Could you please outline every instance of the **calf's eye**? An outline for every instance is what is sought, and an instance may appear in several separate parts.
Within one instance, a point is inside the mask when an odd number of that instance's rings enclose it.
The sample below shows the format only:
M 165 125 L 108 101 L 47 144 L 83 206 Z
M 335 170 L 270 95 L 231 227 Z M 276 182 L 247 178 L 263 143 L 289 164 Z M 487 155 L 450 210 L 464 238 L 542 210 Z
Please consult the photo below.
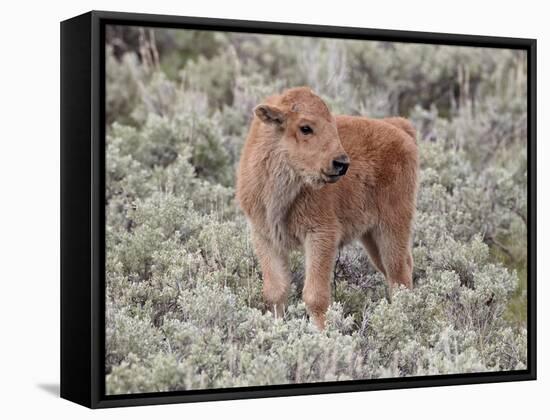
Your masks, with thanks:
M 303 125 L 305 126 L 300 126 L 300 130 L 303 134 L 308 135 L 308 134 L 312 134 L 313 132 L 312 128 L 308 125 Z

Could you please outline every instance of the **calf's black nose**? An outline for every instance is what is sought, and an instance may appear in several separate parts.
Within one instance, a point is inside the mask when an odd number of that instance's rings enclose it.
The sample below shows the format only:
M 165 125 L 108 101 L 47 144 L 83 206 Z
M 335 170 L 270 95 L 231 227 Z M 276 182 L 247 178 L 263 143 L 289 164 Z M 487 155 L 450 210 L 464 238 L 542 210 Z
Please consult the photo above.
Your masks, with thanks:
M 342 155 L 335 159 L 334 159 L 332 163 L 337 175 L 343 175 L 346 173 L 349 166 L 349 159 L 347 155 Z

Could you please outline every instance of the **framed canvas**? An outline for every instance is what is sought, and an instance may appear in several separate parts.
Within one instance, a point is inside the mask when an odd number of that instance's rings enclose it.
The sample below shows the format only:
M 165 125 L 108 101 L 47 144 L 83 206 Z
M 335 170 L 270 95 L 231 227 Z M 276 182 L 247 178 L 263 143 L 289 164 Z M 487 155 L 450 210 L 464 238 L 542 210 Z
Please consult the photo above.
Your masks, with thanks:
M 529 380 L 536 379 L 536 216 L 535 212 L 536 100 L 536 40 L 524 39 L 91 11 L 61 23 L 61 397 L 92 408 Z

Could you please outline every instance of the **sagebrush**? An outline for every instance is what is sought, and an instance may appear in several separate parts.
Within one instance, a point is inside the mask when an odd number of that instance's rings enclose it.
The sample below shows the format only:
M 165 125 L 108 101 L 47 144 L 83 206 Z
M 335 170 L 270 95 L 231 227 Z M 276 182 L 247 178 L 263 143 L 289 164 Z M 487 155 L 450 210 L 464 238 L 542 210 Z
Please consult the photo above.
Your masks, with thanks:
M 521 51 L 176 30 L 145 30 L 127 27 L 107 28 L 106 275 L 106 385 L 108 394 L 143 392 L 524 369 L 527 363 L 526 298 L 525 290 L 527 193 L 526 122 L 526 56 Z M 333 112 L 374 116 L 402 115 L 412 119 L 419 132 L 421 179 L 414 233 L 414 291 L 398 290 L 389 303 L 382 274 L 376 273 L 359 245 L 341 249 L 334 272 L 333 297 L 326 331 L 320 332 L 311 325 L 299 296 L 303 280 L 302 254 L 293 254 L 293 282 L 290 304 L 283 320 L 266 313 L 261 297 L 261 274 L 250 244 L 246 222 L 234 203 L 235 168 L 254 105 L 282 88 L 308 84 L 328 102 Z

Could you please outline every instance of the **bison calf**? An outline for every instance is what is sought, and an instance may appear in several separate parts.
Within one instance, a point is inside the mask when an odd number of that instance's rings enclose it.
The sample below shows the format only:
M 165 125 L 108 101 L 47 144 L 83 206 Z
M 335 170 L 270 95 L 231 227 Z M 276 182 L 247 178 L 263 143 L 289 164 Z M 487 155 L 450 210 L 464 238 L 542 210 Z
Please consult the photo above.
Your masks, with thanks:
M 283 313 L 291 279 L 288 263 L 288 251 L 301 247 L 305 250 L 306 270 L 303 296 L 309 315 L 318 328 L 323 329 L 331 295 L 331 277 L 338 248 L 354 240 L 360 240 L 374 265 L 386 278 L 391 289 L 400 284 L 412 288 L 411 226 L 415 210 L 418 164 L 418 155 L 414 129 L 406 119 L 390 118 L 378 120 L 354 116 L 333 116 L 324 101 L 308 88 L 301 87 L 287 90 L 280 95 L 272 96 L 253 110 L 255 114 L 242 153 L 238 170 L 237 199 L 251 226 L 253 245 L 262 269 L 264 299 L 276 316 Z

